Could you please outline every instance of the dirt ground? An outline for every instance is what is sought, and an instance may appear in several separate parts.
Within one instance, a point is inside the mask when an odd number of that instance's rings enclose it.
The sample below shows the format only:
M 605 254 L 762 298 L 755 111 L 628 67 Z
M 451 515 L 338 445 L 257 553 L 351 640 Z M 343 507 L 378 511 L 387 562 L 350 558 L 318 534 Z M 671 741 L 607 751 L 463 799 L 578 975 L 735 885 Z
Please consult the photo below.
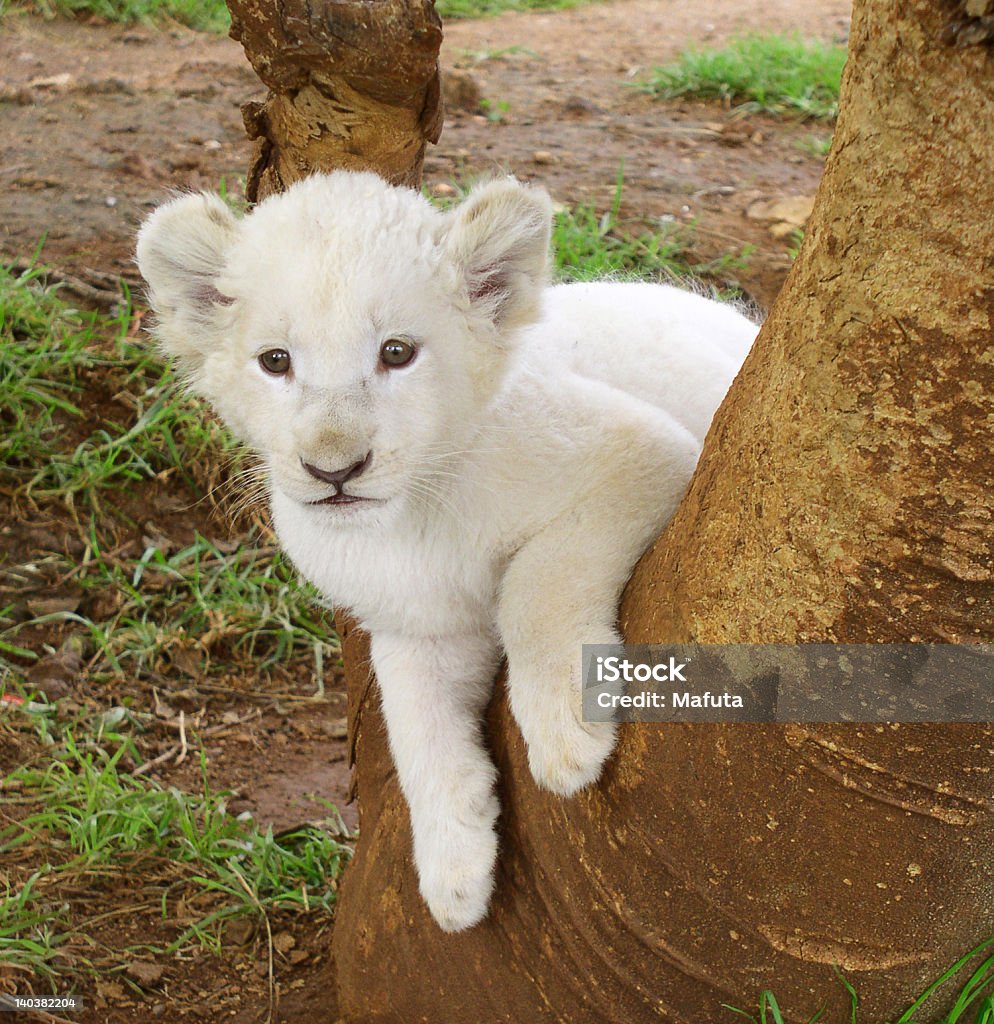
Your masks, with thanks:
M 644 223 L 693 222 L 694 251 L 702 260 L 755 247 L 735 282 L 762 307 L 772 302 L 789 266 L 789 239 L 754 214 L 759 203 L 814 195 L 823 161 L 798 143 L 828 136 L 828 128 L 752 115 L 743 117 L 700 102 L 658 102 L 631 87 L 650 66 L 668 61 L 689 43 L 714 44 L 743 31 L 792 31 L 833 42 L 846 39 L 849 9 L 847 0 L 704 0 L 692 5 L 670 0 L 615 0 L 567 11 L 517 14 L 447 25 L 442 68 L 455 70 L 445 131 L 426 159 L 425 180 L 430 187 L 499 168 L 544 185 L 558 201 L 608 208 L 624 161 L 623 215 Z M 24 261 L 42 244 L 41 257 L 91 302 L 112 300 L 118 276 L 139 289 L 132 256 L 136 225 L 173 188 L 225 188 L 237 195 L 252 151 L 241 126 L 240 103 L 261 97 L 261 87 L 234 41 L 183 30 L 55 21 L 10 14 L 0 32 L 0 259 Z M 304 699 L 310 681 L 290 678 L 259 692 L 248 679 L 168 699 L 193 714 L 204 706 L 213 716 L 233 715 L 241 724 L 207 743 L 211 780 L 237 793 L 233 805 L 280 829 L 322 814 L 314 795 L 338 804 L 353 825 L 357 809 L 346 805 L 348 782 L 343 693 L 333 684 L 323 701 Z M 266 1019 L 269 997 L 257 936 L 243 935 L 224 959 L 203 955 L 162 964 L 162 973 L 142 990 L 112 981 L 87 993 L 89 1009 L 73 1019 L 83 1023 L 161 1020 L 254 1022 Z M 328 959 L 328 925 L 288 919 L 273 924 L 292 933 L 292 947 L 275 965 L 280 997 L 276 1020 L 305 1024 L 334 1021 L 333 968 Z M 44 553 L 58 523 L 6 523 L 1 547 L 22 562 Z M 193 523 L 167 508 L 157 520 L 180 535 L 196 526 L 223 535 L 218 522 Z M 154 926 L 137 912 L 131 923 L 109 922 L 115 941 Z M 193 778 L 189 766 L 160 773 L 160 780 L 181 785 Z M 16 761 L 17 750 L 0 751 L 0 768 Z M 489 100 L 491 117 L 482 114 L 478 99 Z
M 842 0 L 776 0 L 765 4 L 714 0 L 692 6 L 666 0 L 620 0 L 567 11 L 511 14 L 479 22 L 454 22 L 447 26 L 442 67 L 462 72 L 440 143 L 427 155 L 425 179 L 432 186 L 459 176 L 501 169 L 546 186 L 557 200 L 608 206 L 624 161 L 624 212 L 651 222 L 661 217 L 695 222 L 701 258 L 757 246 L 739 282 L 763 306 L 772 301 L 788 266 L 787 243 L 772 238 L 765 223 L 744 216 L 757 201 L 813 194 L 822 162 L 796 144 L 827 129 L 757 116 L 729 118 L 716 106 L 690 102 L 661 103 L 631 87 L 648 68 L 673 58 L 687 43 L 713 44 L 743 31 L 791 30 L 832 41 L 846 38 L 849 5 Z M 6 145 L 0 168 L 0 255 L 24 258 L 44 239 L 43 258 L 101 288 L 110 272 L 138 284 L 131 258 L 135 227 L 169 188 L 216 188 L 223 178 L 229 192 L 237 194 L 252 150 L 242 128 L 240 104 L 262 92 L 237 43 L 188 31 L 56 22 L 14 16 L 6 18 L 0 48 L 0 113 Z M 473 105 L 476 96 L 490 101 L 491 121 Z

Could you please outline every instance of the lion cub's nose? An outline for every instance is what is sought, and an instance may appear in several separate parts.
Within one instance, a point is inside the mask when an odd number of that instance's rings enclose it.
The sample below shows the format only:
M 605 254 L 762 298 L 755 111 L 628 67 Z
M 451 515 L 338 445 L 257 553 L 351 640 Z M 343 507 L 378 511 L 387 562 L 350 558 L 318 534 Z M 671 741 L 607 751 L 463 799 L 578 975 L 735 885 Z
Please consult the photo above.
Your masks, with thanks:
M 328 471 L 320 468 L 301 459 L 303 467 L 311 476 L 324 482 L 333 484 L 339 491 L 344 483 L 357 477 L 367 469 L 371 461 L 371 451 L 364 458 L 346 468 L 335 471 Z

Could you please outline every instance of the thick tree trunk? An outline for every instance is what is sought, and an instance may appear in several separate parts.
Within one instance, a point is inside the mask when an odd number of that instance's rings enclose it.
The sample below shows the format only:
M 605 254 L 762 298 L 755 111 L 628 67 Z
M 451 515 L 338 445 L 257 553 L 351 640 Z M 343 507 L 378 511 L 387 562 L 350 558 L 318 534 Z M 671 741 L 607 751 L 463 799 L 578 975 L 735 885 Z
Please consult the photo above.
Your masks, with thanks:
M 490 712 L 490 737 L 501 776 L 502 844 L 497 894 L 488 920 L 466 934 L 442 935 L 421 904 L 411 864 L 407 813 L 396 784 L 360 634 L 345 637 L 363 828 L 357 856 L 346 876 L 334 939 L 343 1017 L 354 1022 L 638 1021 L 718 1019 L 722 1002 L 749 1007 L 761 988 L 773 987 L 792 1019 L 804 1019 L 827 999 L 830 1020 L 843 1020 L 846 997 L 832 971 L 837 963 L 859 990 L 867 1021 L 893 1016 L 937 973 L 994 929 L 994 727 L 627 726 L 602 785 L 567 802 L 535 789 L 501 691 Z M 994 641 L 994 334 L 994 146 L 994 65 L 988 50 L 950 45 L 983 39 L 983 12 L 965 6 L 974 28 L 939 0 L 857 0 L 840 120 L 804 249 L 740 378 L 718 416 L 688 495 L 670 528 L 642 561 L 625 595 L 620 622 L 631 641 Z M 307 133 L 269 133 L 279 153 L 264 148 L 262 181 L 275 188 L 309 169 L 354 164 L 341 147 L 315 152 L 322 128 L 313 120 Z M 362 162 L 397 180 L 416 180 L 419 143 L 380 150 L 367 137 Z M 268 108 L 302 110 L 298 101 L 277 95 Z M 432 125 L 411 107 L 405 124 Z M 334 4 L 374 11 L 379 3 Z
M 254 69 L 270 91 L 266 103 L 245 103 L 243 113 L 249 137 L 259 139 L 259 149 L 247 180 L 247 198 L 253 203 L 313 172 L 338 168 L 375 171 L 395 184 L 419 186 L 426 141 L 437 141 L 442 125 L 438 64 L 442 28 L 432 0 L 228 0 L 232 18 L 231 36 L 241 42 Z

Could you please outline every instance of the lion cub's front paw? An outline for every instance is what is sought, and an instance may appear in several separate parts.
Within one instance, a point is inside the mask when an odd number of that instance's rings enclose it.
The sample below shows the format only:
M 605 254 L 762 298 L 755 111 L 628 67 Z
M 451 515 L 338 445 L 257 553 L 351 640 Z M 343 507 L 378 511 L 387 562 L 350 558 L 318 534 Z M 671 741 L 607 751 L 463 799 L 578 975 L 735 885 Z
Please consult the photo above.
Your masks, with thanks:
M 417 844 L 417 864 L 421 894 L 438 925 L 446 932 L 460 931 L 479 923 L 486 915 L 494 880 L 494 869 L 497 853 L 497 836 L 489 822 L 478 827 L 455 825 L 441 828 L 432 836 Z
M 528 740 L 528 755 L 530 768 L 534 778 L 540 786 L 565 796 L 570 796 L 599 778 L 604 764 L 614 748 L 616 736 L 616 724 L 612 722 L 581 722 L 570 714 L 566 719 L 544 729 L 541 735 Z

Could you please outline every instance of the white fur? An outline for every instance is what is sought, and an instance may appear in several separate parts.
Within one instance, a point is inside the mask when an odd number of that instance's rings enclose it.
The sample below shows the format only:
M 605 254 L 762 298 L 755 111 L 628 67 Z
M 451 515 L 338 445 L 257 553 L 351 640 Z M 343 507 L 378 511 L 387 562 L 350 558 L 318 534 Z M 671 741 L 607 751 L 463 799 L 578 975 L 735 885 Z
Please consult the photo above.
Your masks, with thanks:
M 546 194 L 505 179 L 482 186 L 452 212 L 441 214 L 414 192 L 391 188 L 374 176 L 341 172 L 306 179 L 238 221 L 215 196 L 187 196 L 153 213 L 139 235 L 138 258 L 159 317 L 158 338 L 194 386 L 267 462 L 276 532 L 300 571 L 337 607 L 350 609 L 372 635 L 372 660 L 380 686 L 390 745 L 410 812 L 422 895 L 442 928 L 458 931 L 486 915 L 496 854 L 494 769 L 481 740 L 482 715 L 502 653 L 507 655 L 510 700 L 538 783 L 566 797 L 596 780 L 614 744 L 614 726 L 580 719 L 580 645 L 617 641 L 616 602 L 637 558 L 671 517 L 691 475 L 709 422 L 753 340 L 757 327 L 728 306 L 671 287 L 626 282 L 545 286 L 551 209 Z M 332 471 L 352 465 L 372 451 L 369 469 L 344 489 L 377 502 L 346 506 L 310 505 L 333 491 L 303 469 L 302 460 Z M 381 343 L 400 334 L 421 345 L 410 367 L 385 370 L 377 364 Z M 276 346 L 291 352 L 293 377 L 268 377 L 257 364 L 258 353 Z

